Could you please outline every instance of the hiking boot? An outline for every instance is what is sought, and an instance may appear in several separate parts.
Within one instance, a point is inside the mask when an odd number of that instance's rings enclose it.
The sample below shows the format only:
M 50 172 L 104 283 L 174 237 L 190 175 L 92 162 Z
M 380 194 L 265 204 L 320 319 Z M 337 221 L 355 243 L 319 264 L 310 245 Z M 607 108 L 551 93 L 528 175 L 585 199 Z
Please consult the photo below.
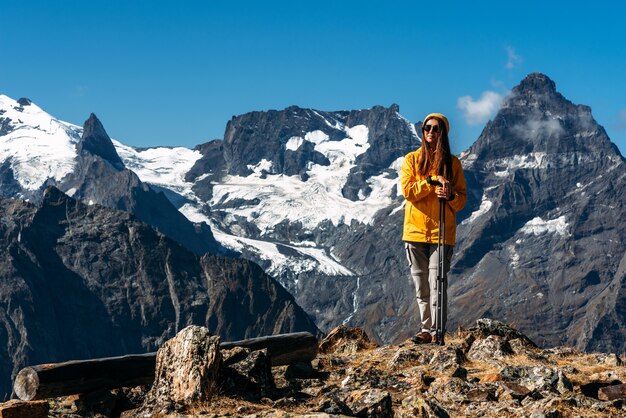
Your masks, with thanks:
M 417 333 L 413 338 L 412 336 L 411 341 L 417 344 L 427 344 L 432 342 L 432 335 L 428 332 L 424 332 Z

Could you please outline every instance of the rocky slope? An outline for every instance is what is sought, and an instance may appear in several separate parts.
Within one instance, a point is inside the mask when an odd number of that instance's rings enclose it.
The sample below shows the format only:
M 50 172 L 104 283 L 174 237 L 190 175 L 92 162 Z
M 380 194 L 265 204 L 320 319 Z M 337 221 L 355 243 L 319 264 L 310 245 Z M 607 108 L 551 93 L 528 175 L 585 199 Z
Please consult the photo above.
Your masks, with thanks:
M 154 384 L 146 387 L 127 388 L 99 394 L 85 394 L 36 402 L 13 402 L 0 407 L 27 410 L 39 406 L 41 416 L 143 417 L 148 416 L 177 417 L 215 417 L 230 416 L 254 418 L 303 417 L 467 417 L 622 417 L 626 412 L 626 368 L 618 354 L 585 353 L 566 347 L 538 348 L 529 338 L 510 326 L 497 321 L 480 319 L 470 328 L 447 338 L 448 344 L 443 347 L 432 344 L 417 345 L 409 341 L 378 347 L 361 329 L 345 327 L 336 328 L 320 343 L 318 357 L 311 362 L 271 368 L 265 351 L 219 350 L 205 329 L 188 326 L 159 350 Z
M 97 205 L 86 205 L 65 195 L 55 188 L 48 187 L 39 206 L 13 199 L 0 199 L 2 218 L 0 225 L 0 347 L 0 393 L 10 393 L 11 381 L 19 369 L 26 365 L 154 351 L 165 341 L 187 325 L 196 324 L 205 326 L 225 341 L 303 330 L 319 333 L 316 326 L 285 289 L 252 262 L 207 254 L 198 256 L 125 212 L 113 210 Z
M 553 81 L 541 74 L 532 74 L 512 91 L 494 120 L 488 123 L 480 137 L 462 158 L 471 196 L 469 207 L 473 212 L 459 227 L 459 243 L 453 267 L 454 282 L 451 289 L 453 326 L 463 323 L 465 319 L 486 316 L 512 321 L 542 345 L 570 344 L 584 350 L 622 350 L 626 341 L 626 292 L 626 249 L 624 245 L 626 208 L 626 164 L 617 149 L 593 118 L 590 107 L 572 104 L 557 92 Z

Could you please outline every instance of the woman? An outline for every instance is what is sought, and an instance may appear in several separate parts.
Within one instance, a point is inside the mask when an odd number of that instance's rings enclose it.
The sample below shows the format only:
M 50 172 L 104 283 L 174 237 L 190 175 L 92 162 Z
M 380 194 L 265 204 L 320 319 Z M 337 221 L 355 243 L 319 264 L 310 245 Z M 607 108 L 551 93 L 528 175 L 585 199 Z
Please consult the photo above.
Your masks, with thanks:
M 449 120 L 441 113 L 430 113 L 424 120 L 422 127 L 422 144 L 417 150 L 406 155 L 402 166 L 400 178 L 403 195 L 406 200 L 403 236 L 412 278 L 415 286 L 417 300 L 421 317 L 421 330 L 412 340 L 417 343 L 431 343 L 437 327 L 436 320 L 437 296 L 436 292 L 437 268 L 439 258 L 437 247 L 439 228 L 439 200 L 444 199 L 446 226 L 443 239 L 445 273 L 449 271 L 453 248 L 456 238 L 456 212 L 462 209 L 466 201 L 466 187 L 461 162 L 451 154 L 448 135 L 449 131 Z M 443 302 L 442 306 L 443 322 L 441 329 L 445 330 L 447 314 L 447 280 L 443 284 Z

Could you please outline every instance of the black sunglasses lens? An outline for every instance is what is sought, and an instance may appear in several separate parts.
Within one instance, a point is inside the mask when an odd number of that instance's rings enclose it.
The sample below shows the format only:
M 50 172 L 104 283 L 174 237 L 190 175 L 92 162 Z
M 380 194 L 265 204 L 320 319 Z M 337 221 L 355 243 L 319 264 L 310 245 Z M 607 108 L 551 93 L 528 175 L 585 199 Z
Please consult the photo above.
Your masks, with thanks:
M 432 128 L 433 133 L 438 133 L 439 131 L 439 126 L 437 125 L 424 125 L 423 130 L 426 132 L 430 132 Z

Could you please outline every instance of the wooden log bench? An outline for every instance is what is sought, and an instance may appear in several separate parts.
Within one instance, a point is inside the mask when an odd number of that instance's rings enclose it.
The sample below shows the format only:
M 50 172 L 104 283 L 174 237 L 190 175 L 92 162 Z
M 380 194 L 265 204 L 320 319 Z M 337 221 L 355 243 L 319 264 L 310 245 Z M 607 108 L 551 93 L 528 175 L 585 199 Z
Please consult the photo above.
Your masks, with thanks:
M 91 392 L 98 390 L 111 389 L 151 384 L 154 380 L 156 361 L 156 352 L 149 353 L 83 360 L 78 360 L 25 367 L 16 376 L 14 384 L 14 392 L 21 400 L 33 400 L 51 398 Z M 293 333 L 267 336 L 220 344 L 221 349 L 231 349 L 235 347 L 243 347 L 252 350 L 267 349 L 273 367 L 298 362 L 309 362 L 317 356 L 318 342 L 314 335 L 308 332 Z

